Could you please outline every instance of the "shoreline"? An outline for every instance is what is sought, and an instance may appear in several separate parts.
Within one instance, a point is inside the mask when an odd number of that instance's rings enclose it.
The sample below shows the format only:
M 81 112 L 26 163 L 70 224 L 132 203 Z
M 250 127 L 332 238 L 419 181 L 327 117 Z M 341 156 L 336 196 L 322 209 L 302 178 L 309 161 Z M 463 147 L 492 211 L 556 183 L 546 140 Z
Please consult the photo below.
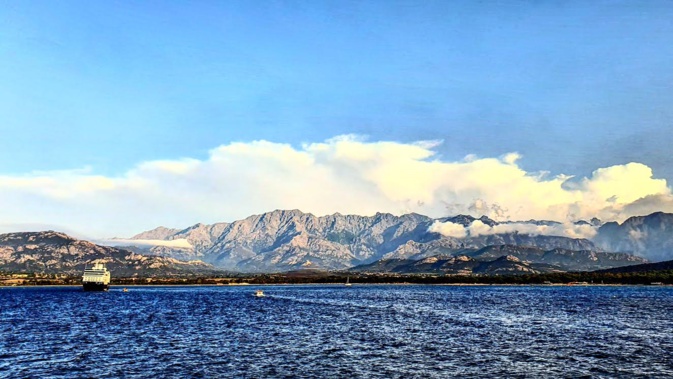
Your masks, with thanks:
M 673 270 L 664 271 L 627 273 L 595 272 L 576 272 L 518 275 L 449 275 L 364 273 L 302 272 L 259 274 L 245 274 L 221 276 L 203 276 L 195 275 L 176 277 L 172 276 L 138 277 L 113 277 L 109 286 L 115 287 L 146 286 L 250 286 L 273 285 L 313 285 L 336 286 L 344 285 L 350 280 L 351 285 L 433 285 L 456 286 L 555 286 L 588 286 L 592 287 L 622 285 L 665 286 L 673 285 Z M 29 273 L 0 274 L 0 287 L 31 286 L 82 286 L 82 277 L 77 275 L 56 277 L 52 274 Z
M 581 287 L 673 287 L 673 284 L 641 284 L 619 283 L 602 284 L 598 283 L 579 284 L 559 283 L 542 284 L 532 283 L 528 284 L 518 283 L 495 283 L 491 284 L 487 283 L 399 283 L 389 282 L 387 283 L 351 283 L 353 287 L 390 286 L 444 286 L 467 287 Z M 214 284 L 186 283 L 164 284 L 119 284 L 109 285 L 110 289 L 115 289 L 149 287 L 251 287 L 292 286 L 343 286 L 345 283 L 337 282 L 332 283 L 265 283 L 243 284 L 228 284 L 224 285 Z M 82 284 L 21 284 L 17 285 L 0 285 L 0 289 L 11 288 L 45 288 L 68 287 L 82 287 Z

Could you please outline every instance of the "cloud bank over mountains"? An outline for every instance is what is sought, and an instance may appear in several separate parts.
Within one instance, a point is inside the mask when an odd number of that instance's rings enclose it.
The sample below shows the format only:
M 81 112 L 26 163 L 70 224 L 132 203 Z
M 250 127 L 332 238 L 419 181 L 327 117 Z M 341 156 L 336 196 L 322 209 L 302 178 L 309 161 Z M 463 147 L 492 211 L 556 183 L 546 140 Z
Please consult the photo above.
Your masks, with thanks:
M 503 224 L 499 224 L 491 226 L 486 224 L 479 220 L 475 220 L 467 227 L 457 223 L 436 221 L 431 225 L 428 231 L 438 233 L 445 236 L 457 238 L 474 237 L 485 235 L 516 233 L 532 235 L 540 235 L 557 236 L 573 238 L 585 238 L 589 239 L 593 237 L 597 234 L 597 226 L 586 224 L 574 224 L 570 222 L 547 225 L 538 225 L 530 223 L 518 222 Z
M 189 158 L 143 162 L 119 176 L 103 176 L 90 169 L 38 172 L 21 175 L 0 175 L 0 224 L 39 223 L 56 224 L 97 236 L 126 236 L 160 225 L 183 227 L 199 222 L 231 221 L 276 209 L 298 209 L 320 215 L 335 213 L 370 215 L 380 211 L 398 214 L 415 212 L 435 217 L 457 214 L 486 215 L 497 220 L 518 220 L 541 219 L 565 222 L 559 229 L 576 220 L 598 217 L 605 221 L 617 220 L 658 211 L 673 211 L 673 197 L 666 180 L 655 178 L 650 167 L 635 162 L 596 169 L 589 177 L 577 178 L 564 174 L 527 172 L 518 165 L 523 158 L 516 153 L 495 157 L 468 156 L 459 161 L 445 161 L 435 151 L 442 141 L 422 141 L 411 143 L 384 141 L 368 141 L 360 136 L 344 135 L 318 143 L 308 143 L 299 147 L 266 141 L 238 142 L 222 145 L 210 151 L 206 159 Z M 494 232 L 474 224 L 461 232 L 457 227 L 440 226 L 447 233 Z M 577 231 L 579 236 L 588 231 Z M 575 233 L 564 229 L 562 233 Z

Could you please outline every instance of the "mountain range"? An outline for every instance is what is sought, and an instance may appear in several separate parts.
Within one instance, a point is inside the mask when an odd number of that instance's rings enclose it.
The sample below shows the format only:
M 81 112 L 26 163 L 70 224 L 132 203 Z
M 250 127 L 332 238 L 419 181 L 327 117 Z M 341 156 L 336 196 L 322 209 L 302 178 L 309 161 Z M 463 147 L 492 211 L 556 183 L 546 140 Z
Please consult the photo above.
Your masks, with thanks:
M 517 223 L 496 221 L 484 216 L 477 218 L 465 215 L 435 219 L 417 214 L 395 215 L 380 212 L 373 216 L 342 215 L 338 213 L 320 217 L 297 210 L 277 210 L 230 223 L 199 224 L 183 229 L 156 228 L 136 235 L 130 240 L 149 240 L 184 241 L 187 246 L 128 247 L 135 251 L 183 259 L 199 259 L 223 269 L 254 272 L 284 271 L 305 268 L 340 270 L 373 263 L 381 259 L 416 260 L 439 255 L 455 256 L 492 246 L 519 246 L 534 247 L 544 252 L 555 251 L 573 251 L 578 262 L 587 262 L 601 252 L 622 252 L 639 255 L 633 260 L 616 260 L 626 264 L 642 263 L 651 256 L 659 260 L 666 259 L 665 246 L 673 237 L 662 233 L 656 235 L 656 240 L 649 240 L 649 245 L 633 243 L 634 230 L 641 230 L 641 225 L 651 225 L 650 218 L 661 218 L 658 214 L 641 217 L 649 221 L 637 223 L 640 218 L 631 218 L 622 224 L 608 223 L 600 226 L 600 220 L 580 221 L 574 224 L 591 226 L 597 231 L 593 239 L 568 237 L 515 231 L 517 225 L 553 226 L 561 224 L 553 221 L 531 220 Z M 468 228 L 477 222 L 490 227 L 507 226 L 510 231 L 505 233 L 468 234 L 461 237 L 443 235 L 432 230 L 431 226 L 436 222 L 456 224 Z M 578 264 L 564 269 L 581 270 L 606 268 L 619 266 L 605 263 L 607 265 Z M 665 222 L 673 229 L 673 214 Z M 655 236 L 651 230 L 647 236 Z M 535 263 L 547 263 L 537 259 Z M 620 230 L 613 230 L 615 224 Z
M 133 275 L 142 272 L 160 275 L 171 275 L 218 270 L 250 272 L 277 272 L 306 269 L 339 270 L 379 270 L 388 266 L 392 272 L 416 272 L 471 273 L 582 271 L 605 269 L 644 263 L 650 258 L 655 261 L 671 259 L 673 215 L 662 213 L 630 218 L 621 224 L 609 222 L 601 226 L 599 220 L 579 221 L 573 225 L 590 228 L 595 235 L 590 239 L 548 235 L 534 231 L 558 228 L 562 224 L 551 221 L 499 222 L 484 216 L 478 218 L 464 215 L 435 219 L 417 214 L 395 215 L 384 213 L 368 216 L 334 214 L 320 217 L 296 210 L 276 210 L 229 223 L 199 224 L 183 229 L 161 227 L 138 234 L 127 240 L 112 240 L 117 247 L 103 246 L 78 240 L 58 232 L 0 234 L 0 270 L 79 273 L 86 264 L 98 259 L 104 260 L 122 275 Z M 437 223 L 459 229 L 457 233 L 440 233 L 436 227 Z

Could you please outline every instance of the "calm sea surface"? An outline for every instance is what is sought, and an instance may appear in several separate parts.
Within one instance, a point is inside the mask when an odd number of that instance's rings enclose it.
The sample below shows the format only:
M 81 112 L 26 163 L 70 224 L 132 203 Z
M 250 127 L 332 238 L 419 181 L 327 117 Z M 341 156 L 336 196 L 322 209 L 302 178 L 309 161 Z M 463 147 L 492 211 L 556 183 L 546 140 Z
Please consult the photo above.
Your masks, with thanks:
M 673 287 L 539 287 L 453 286 L 248 286 L 130 287 L 126 293 L 116 286 L 106 293 L 86 293 L 75 287 L 39 288 L 0 288 L 0 378 L 49 378 L 53 377 L 196 378 L 230 377 L 251 378 L 297 377 L 370 378 L 521 377 L 673 377 Z M 267 298 L 252 297 L 255 288 L 264 288 Z

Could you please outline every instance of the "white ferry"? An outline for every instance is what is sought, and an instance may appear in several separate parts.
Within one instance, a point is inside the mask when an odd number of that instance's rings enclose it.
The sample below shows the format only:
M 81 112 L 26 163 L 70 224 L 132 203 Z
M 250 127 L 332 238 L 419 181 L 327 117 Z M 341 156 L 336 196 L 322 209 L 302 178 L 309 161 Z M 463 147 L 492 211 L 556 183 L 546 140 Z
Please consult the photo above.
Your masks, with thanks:
M 93 267 L 87 269 L 85 268 L 82 281 L 84 291 L 107 291 L 109 287 L 110 277 L 110 272 L 106 268 L 105 263 L 94 263 Z

